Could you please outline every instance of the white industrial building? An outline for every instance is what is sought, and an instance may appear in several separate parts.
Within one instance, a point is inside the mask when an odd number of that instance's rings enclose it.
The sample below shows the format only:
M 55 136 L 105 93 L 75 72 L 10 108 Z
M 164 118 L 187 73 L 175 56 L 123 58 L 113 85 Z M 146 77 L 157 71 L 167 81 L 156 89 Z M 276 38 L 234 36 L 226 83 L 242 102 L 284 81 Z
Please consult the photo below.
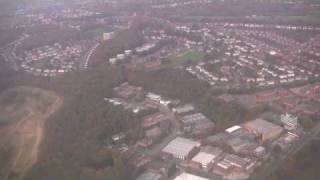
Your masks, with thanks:
M 202 177 L 187 173 L 184 172 L 182 173 L 173 180 L 210 180 L 207 178 Z
M 114 34 L 114 32 L 110 32 L 106 33 L 103 33 L 103 39 L 104 41 L 108 40 L 112 38 Z
M 212 164 L 213 163 L 215 158 L 216 158 L 216 156 L 212 154 L 204 152 L 200 152 L 192 158 L 192 162 L 196 163 L 201 165 L 201 168 L 205 169 L 210 168 L 210 164 Z
M 163 152 L 171 155 L 176 158 L 184 160 L 188 158 L 192 152 L 194 152 L 197 147 L 200 147 L 200 142 L 185 138 L 181 137 L 177 137 L 177 138 L 173 140 L 162 150 Z
M 173 112 L 177 113 L 179 115 L 185 114 L 191 112 L 195 110 L 195 107 L 191 104 L 185 104 L 185 105 L 177 107 L 173 109 Z
M 285 129 L 290 130 L 292 130 L 297 129 L 298 125 L 298 118 L 287 113 L 286 114 L 282 114 L 281 117 L 281 121 L 283 124 Z
M 196 114 L 187 115 L 182 118 L 182 122 L 185 124 L 196 123 L 194 122 L 205 121 L 210 121 L 201 113 L 194 113 Z
M 229 128 L 226 129 L 225 132 L 230 133 L 230 134 L 237 131 L 241 129 L 241 126 L 237 125 L 236 125 L 234 126 L 233 126 Z

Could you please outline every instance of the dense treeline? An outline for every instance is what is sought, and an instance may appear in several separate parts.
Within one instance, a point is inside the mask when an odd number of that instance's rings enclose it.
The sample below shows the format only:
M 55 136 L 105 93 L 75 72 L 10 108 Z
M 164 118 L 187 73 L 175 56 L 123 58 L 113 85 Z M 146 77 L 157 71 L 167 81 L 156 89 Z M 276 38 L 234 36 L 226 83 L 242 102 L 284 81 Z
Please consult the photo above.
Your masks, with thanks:
M 187 72 L 182 69 L 175 69 L 170 68 L 154 73 L 137 72 L 129 71 L 127 74 L 127 79 L 130 83 L 141 86 L 152 92 L 158 93 L 164 96 L 169 97 L 176 98 L 187 102 L 195 100 L 205 94 L 209 87 L 206 83 L 201 82 L 196 79 L 188 74 Z
M 201 112 L 202 112 L 212 120 L 215 122 L 217 131 L 222 131 L 229 127 L 234 126 L 232 125 L 240 124 L 258 117 L 261 113 L 266 112 L 270 110 L 270 106 L 258 106 L 249 110 L 241 105 L 234 102 L 230 103 L 227 103 L 208 94 L 208 95 L 201 97 L 197 102 L 197 104 Z
M 18 77 L 20 73 L 13 70 L 12 69 L 9 65 L 9 64 L 5 62 L 3 56 L 0 55 L 0 93 L 9 88 L 9 87 L 13 87 L 18 79 L 17 77 Z
M 35 180 L 45 177 L 56 179 L 101 179 L 127 179 L 127 171 L 119 155 L 107 148 L 100 140 L 111 136 L 112 134 L 127 130 L 134 131 L 133 135 L 139 135 L 139 128 L 137 127 L 139 118 L 131 113 L 124 110 L 120 107 L 116 107 L 103 100 L 103 98 L 111 96 L 112 88 L 120 83 L 121 75 L 117 68 L 102 67 L 93 70 L 81 73 L 75 72 L 50 80 L 38 79 L 31 82 L 34 86 L 39 86 L 43 88 L 53 90 L 64 97 L 64 106 L 46 123 L 46 136 L 43 143 L 39 162 L 34 167 L 26 179 Z M 134 141 L 135 137 L 133 136 L 128 139 Z M 27 78 L 23 80 L 25 82 Z
M 282 168 L 278 170 L 275 174 L 268 178 L 268 180 L 314 180 L 319 179 L 320 175 L 319 166 L 320 166 L 320 162 L 318 156 L 319 156 L 320 146 L 320 142 L 319 140 L 315 140 L 311 143 L 296 155 L 295 156 L 288 159 L 285 164 Z
M 80 32 L 70 28 L 64 27 L 60 27 L 52 25 L 40 25 L 39 30 L 36 25 L 35 29 L 30 29 L 31 36 L 26 39 L 18 48 L 18 53 L 22 51 L 26 51 L 43 46 L 53 44 L 57 42 L 60 43 L 66 41 L 64 40 L 81 39 L 80 34 Z
M 201 83 L 181 70 L 170 69 L 154 74 L 146 74 L 143 72 L 129 72 L 125 74 L 117 67 L 108 67 L 105 65 L 83 72 L 75 72 L 64 75 L 55 79 L 49 79 L 37 78 L 26 76 L 20 80 L 20 84 L 24 83 L 43 88 L 53 90 L 64 97 L 64 106 L 46 123 L 46 135 L 43 143 L 39 160 L 27 177 L 26 180 L 37 180 L 46 177 L 56 179 L 87 179 L 120 180 L 130 179 L 130 167 L 123 163 L 121 157 L 116 153 L 106 147 L 103 142 L 109 138 L 113 134 L 126 130 L 129 134 L 128 143 L 133 143 L 139 138 L 142 133 L 139 124 L 141 116 L 135 115 L 127 111 L 120 107 L 116 107 L 103 100 L 103 97 L 112 97 L 112 88 L 118 85 L 126 79 L 133 84 L 142 86 L 149 90 L 165 96 L 178 98 L 187 101 L 191 101 L 200 97 L 207 91 L 207 85 Z M 124 75 L 129 76 L 124 79 Z

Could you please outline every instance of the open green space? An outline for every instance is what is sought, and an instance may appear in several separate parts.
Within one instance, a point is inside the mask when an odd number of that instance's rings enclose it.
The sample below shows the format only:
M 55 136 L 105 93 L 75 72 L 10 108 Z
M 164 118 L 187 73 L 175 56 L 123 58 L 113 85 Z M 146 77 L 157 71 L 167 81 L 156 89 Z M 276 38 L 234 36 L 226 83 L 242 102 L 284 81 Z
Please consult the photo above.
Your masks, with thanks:
M 201 52 L 194 50 L 188 50 L 182 53 L 177 56 L 169 58 L 171 62 L 171 64 L 176 65 L 183 64 L 189 62 L 196 62 L 202 60 L 204 58 L 204 54 Z
M 35 68 L 44 69 L 49 68 L 53 65 L 50 64 L 50 61 L 52 57 L 50 57 L 36 61 L 31 62 L 31 67 Z

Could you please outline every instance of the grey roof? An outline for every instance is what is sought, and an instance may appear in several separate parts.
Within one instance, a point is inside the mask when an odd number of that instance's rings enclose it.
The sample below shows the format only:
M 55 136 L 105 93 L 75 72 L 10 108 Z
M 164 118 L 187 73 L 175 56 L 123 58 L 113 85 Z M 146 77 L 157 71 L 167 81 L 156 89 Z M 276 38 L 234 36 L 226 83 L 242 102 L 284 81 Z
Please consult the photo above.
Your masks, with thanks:
M 159 180 L 161 177 L 161 175 L 157 173 L 149 172 L 147 172 L 142 174 L 137 178 L 135 179 L 137 180 Z
M 200 143 L 196 141 L 189 139 L 181 137 L 177 137 L 177 138 L 173 140 L 162 150 L 163 152 L 175 155 L 179 155 L 184 156 L 188 155 L 190 151 L 196 147 L 200 146 Z

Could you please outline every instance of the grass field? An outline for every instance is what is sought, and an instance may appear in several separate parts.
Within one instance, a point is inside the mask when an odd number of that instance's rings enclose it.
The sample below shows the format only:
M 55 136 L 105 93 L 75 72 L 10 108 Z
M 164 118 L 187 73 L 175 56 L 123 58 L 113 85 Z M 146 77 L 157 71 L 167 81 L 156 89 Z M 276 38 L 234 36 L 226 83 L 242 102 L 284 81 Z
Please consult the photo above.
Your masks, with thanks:
M 186 51 L 177 56 L 173 57 L 170 58 L 171 64 L 173 65 L 177 65 L 185 63 L 189 61 L 194 62 L 202 60 L 204 58 L 204 54 L 201 52 L 193 50 L 190 50 Z
M 35 68 L 43 69 L 47 69 L 48 68 L 49 70 L 52 65 L 50 63 L 50 59 L 51 61 L 52 57 L 50 57 L 36 61 L 32 61 L 30 65 Z

